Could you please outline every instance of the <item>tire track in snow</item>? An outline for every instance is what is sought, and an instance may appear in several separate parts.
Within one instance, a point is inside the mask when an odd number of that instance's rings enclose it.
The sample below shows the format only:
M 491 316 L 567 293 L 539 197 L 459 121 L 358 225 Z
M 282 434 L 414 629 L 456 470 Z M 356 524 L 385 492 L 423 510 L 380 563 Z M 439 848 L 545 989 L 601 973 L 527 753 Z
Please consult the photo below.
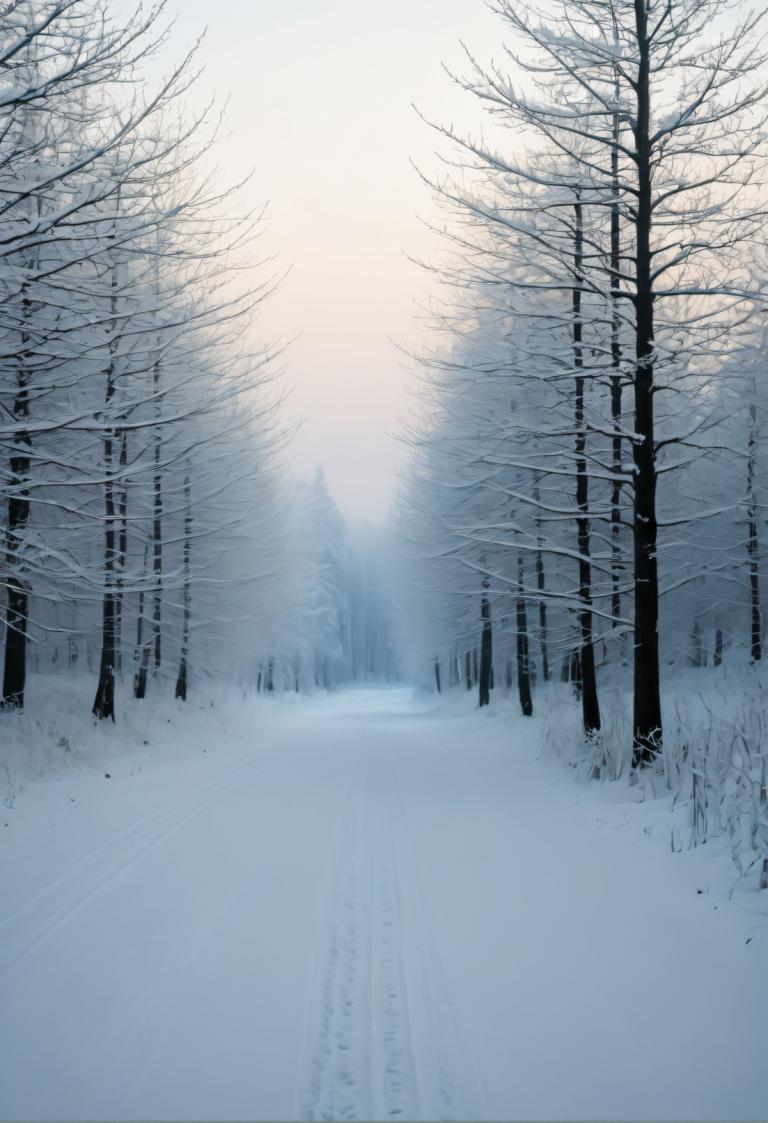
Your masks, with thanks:
M 354 812 L 357 793 L 354 786 L 344 802 L 342 825 L 336 848 L 331 896 L 330 927 L 316 967 L 314 988 L 320 992 L 311 1008 L 305 1033 L 309 1045 L 309 1073 L 303 1090 L 302 1117 L 306 1119 L 351 1120 L 363 1118 L 368 1114 L 368 1092 L 365 1076 L 370 1064 L 365 1034 L 361 1034 L 361 1024 L 367 1024 L 370 1014 L 367 982 L 369 963 L 366 953 L 367 911 L 365 907 L 367 894 L 361 888 L 365 875 Z
M 417 1066 L 423 1092 L 421 1105 L 424 1118 L 444 1121 L 485 1117 L 482 1073 L 468 1043 L 463 1038 L 447 977 L 443 969 L 435 931 L 426 914 L 428 898 L 425 889 L 417 850 L 413 843 L 403 792 L 395 764 L 388 760 L 387 782 L 390 792 L 390 830 L 396 855 L 399 846 L 405 853 L 409 876 L 398 883 L 407 897 L 407 911 L 412 920 L 411 931 L 412 937 L 410 962 L 413 970 L 414 1013 L 412 1032 L 418 1046 Z
M 352 786 L 337 847 L 327 935 L 315 981 L 316 995 L 308 1024 L 309 1048 L 304 1048 L 309 1072 L 302 1074 L 301 1117 L 312 1120 L 459 1118 L 449 1052 L 439 1041 L 431 1007 L 433 997 L 426 962 L 432 939 L 423 929 L 423 915 L 404 903 L 402 869 L 407 877 L 410 861 L 398 856 L 395 833 L 401 841 L 391 770 L 374 762 L 370 773 Z M 422 1009 L 416 1018 L 411 996 Z M 417 1062 L 416 1044 L 425 1063 Z
M 377 973 L 379 1027 L 382 1038 L 377 1053 L 380 1058 L 380 1072 L 377 1090 L 380 1098 L 376 1114 L 377 1118 L 398 1119 L 417 1118 L 420 1113 L 416 1070 L 411 1039 L 411 1019 L 402 947 L 403 925 L 399 896 L 399 883 L 390 838 L 382 832 L 376 841 L 374 868 L 376 883 L 376 905 L 373 930 L 374 969 Z

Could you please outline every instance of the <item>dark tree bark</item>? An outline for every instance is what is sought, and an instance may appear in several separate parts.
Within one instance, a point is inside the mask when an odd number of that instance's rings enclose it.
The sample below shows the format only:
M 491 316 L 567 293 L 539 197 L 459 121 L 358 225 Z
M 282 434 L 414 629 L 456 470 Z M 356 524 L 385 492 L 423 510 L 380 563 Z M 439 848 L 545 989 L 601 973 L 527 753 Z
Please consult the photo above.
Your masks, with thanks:
M 9 459 L 10 479 L 8 506 L 8 519 L 5 536 L 6 551 L 5 576 L 7 603 L 2 702 L 2 709 L 22 710 L 24 706 L 26 675 L 29 596 L 27 584 L 24 579 L 21 549 L 31 510 L 28 485 L 31 462 L 31 436 L 26 427 L 30 412 L 29 391 L 30 334 L 26 326 L 31 314 L 31 302 L 25 285 L 22 295 L 22 316 L 24 327 L 21 333 L 21 344 L 16 371 L 16 389 L 13 407 L 13 419 L 19 425 L 14 435 L 14 446 Z
M 579 623 L 581 638 L 582 699 L 582 718 L 585 734 L 590 737 L 600 729 L 601 722 L 598 702 L 593 637 L 591 556 L 590 552 L 589 485 L 586 458 L 585 378 L 583 372 L 582 272 L 583 264 L 583 206 L 577 189 L 575 209 L 574 283 L 572 296 L 573 318 L 573 346 L 575 371 L 575 421 L 576 501 L 579 512 L 577 520 L 577 540 L 579 556 L 579 596 L 580 600 Z
M 755 478 L 757 442 L 757 418 L 755 405 L 753 401 L 750 406 L 750 429 L 748 443 L 747 470 L 747 550 L 749 566 L 750 606 L 751 629 L 750 636 L 750 653 L 753 663 L 762 659 L 762 617 L 760 595 L 758 509 L 755 487 Z
M 126 474 L 128 450 L 127 433 L 124 429 L 120 435 L 120 451 L 119 460 L 120 470 L 118 512 L 118 523 L 119 527 L 116 566 L 116 619 L 115 623 L 116 671 L 122 673 L 122 639 L 124 608 L 124 587 L 127 556 L 128 516 L 128 488 Z
M 114 584 L 116 533 L 113 469 L 113 436 L 110 429 L 104 441 L 105 492 L 104 559 L 104 572 L 105 588 L 102 607 L 102 639 L 98 685 L 92 711 L 97 718 L 115 720 L 116 604 Z M 113 386 L 108 386 L 107 395 L 108 404 L 113 392 Z
M 621 553 L 622 445 L 621 429 L 622 419 L 622 395 L 620 329 L 620 278 L 621 256 L 619 157 L 620 117 L 617 112 L 613 117 L 611 159 L 611 173 L 613 197 L 611 207 L 610 251 L 611 327 L 611 356 L 613 373 L 611 377 L 611 413 L 614 430 L 612 441 L 611 542 L 611 611 L 615 626 L 619 625 L 621 617 L 621 582 L 623 570 Z M 617 75 L 614 93 L 618 105 L 620 95 L 620 83 Z
M 465 682 L 467 691 L 471 693 L 472 687 L 471 657 L 468 650 L 465 655 Z
M 527 625 L 527 610 L 524 592 L 524 561 L 520 552 L 517 561 L 518 584 L 516 606 L 518 689 L 521 709 L 524 716 L 531 716 L 533 712 L 533 705 L 531 691 L 529 663 L 529 641 Z
M 478 648 L 474 647 L 472 652 L 473 658 L 473 685 L 477 685 L 479 680 L 479 671 Z
M 723 657 L 723 634 L 722 629 L 718 628 L 715 635 L 714 662 L 714 666 L 721 666 Z
M 550 676 L 548 649 L 548 632 L 547 609 L 545 597 L 546 587 L 546 578 L 541 533 L 536 535 L 538 548 L 536 554 L 535 566 L 538 590 L 541 595 L 538 605 L 539 621 L 539 636 L 542 664 L 542 677 L 545 682 L 549 680 Z M 534 484 L 533 498 L 536 505 L 536 519 L 537 531 L 540 531 L 541 523 L 541 516 L 537 506 L 540 498 L 538 480 Z
M 114 446 L 117 435 L 110 425 L 105 434 L 103 455 L 104 463 L 104 591 L 102 609 L 102 634 L 99 676 L 92 712 L 97 718 L 115 720 L 115 673 L 117 658 L 118 605 L 119 591 L 116 586 L 115 571 L 119 565 L 117 553 L 117 511 L 115 499 L 116 484 L 114 470 Z M 112 261 L 111 272 L 109 360 L 106 373 L 105 417 L 109 419 L 115 393 L 115 379 L 119 337 L 116 331 L 118 272 L 116 263 Z
M 481 613 L 482 628 L 481 635 L 481 651 L 479 681 L 479 703 L 480 707 L 490 704 L 490 686 L 492 662 L 492 631 L 491 612 L 488 591 L 490 584 L 488 577 L 484 576 L 482 582 Z
M 571 652 L 569 670 L 569 679 L 573 686 L 574 692 L 577 698 L 581 700 L 583 691 L 582 676 L 582 668 L 580 650 L 577 649 Z
M 657 480 L 654 417 L 654 301 L 651 242 L 652 216 L 652 166 L 650 136 L 650 49 L 646 0 L 633 0 L 639 61 L 635 90 L 637 110 L 634 129 L 638 184 L 635 221 L 636 287 L 634 297 L 636 326 L 634 384 L 634 429 L 638 439 L 633 442 L 634 472 L 634 647 L 633 768 L 653 763 L 662 745 L 659 650 L 659 594 L 658 590 L 656 494 Z
M 10 458 L 11 494 L 8 501 L 8 522 L 6 531 L 7 609 L 2 702 L 3 709 L 24 709 L 26 671 L 26 655 L 29 603 L 28 590 L 22 574 L 22 563 L 19 555 L 24 532 L 29 520 L 30 510 L 29 492 L 25 484 L 29 476 L 31 437 L 22 427 L 15 435 L 15 448 Z M 19 373 L 14 404 L 14 419 L 21 421 L 29 417 L 29 405 L 26 375 Z
M 434 659 L 434 672 L 437 692 L 441 694 L 441 681 L 440 664 L 438 659 Z
M 185 506 L 183 560 L 183 614 L 181 648 L 179 670 L 175 690 L 175 698 L 186 701 L 188 682 L 188 665 L 192 594 L 191 593 L 191 547 L 193 522 L 191 496 L 191 479 L 188 471 L 184 479 L 184 500 Z
M 152 625 L 153 631 L 154 673 L 158 673 L 161 665 L 162 643 L 162 566 L 163 560 L 162 521 L 163 507 L 161 457 L 162 438 L 159 426 L 155 430 L 154 447 L 154 456 L 155 470 L 153 480 L 153 570 L 154 580 Z M 154 367 L 153 378 L 155 395 L 157 395 L 160 383 L 160 365 L 158 361 Z
M 145 592 L 143 587 L 139 591 L 137 621 L 137 629 L 136 646 L 134 656 L 134 662 L 137 666 L 134 678 L 134 697 L 139 700 L 144 699 L 146 693 L 146 689 L 150 650 L 149 646 L 144 638 L 145 608 Z M 148 546 L 145 546 L 143 577 L 147 577 L 148 555 Z

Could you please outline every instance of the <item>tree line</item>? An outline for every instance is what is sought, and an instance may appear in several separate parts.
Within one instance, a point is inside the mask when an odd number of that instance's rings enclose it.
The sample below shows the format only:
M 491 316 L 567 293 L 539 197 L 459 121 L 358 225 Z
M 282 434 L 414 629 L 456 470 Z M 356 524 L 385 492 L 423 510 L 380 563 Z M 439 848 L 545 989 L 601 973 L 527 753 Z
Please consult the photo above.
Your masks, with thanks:
M 214 105 L 190 110 L 199 65 L 195 48 L 161 80 L 148 75 L 167 63 L 164 3 L 144 9 L 121 21 L 100 0 L 13 0 L 0 11 L 0 348 L 0 479 L 3 492 L 2 577 L 5 592 L 2 707 L 23 709 L 28 669 L 88 668 L 95 676 L 94 715 L 115 720 L 115 681 L 129 671 L 136 699 L 168 679 L 178 699 L 186 699 L 192 661 L 203 674 L 250 650 L 253 626 L 263 633 L 285 603 L 278 574 L 289 540 L 281 521 L 280 453 L 287 437 L 273 383 L 280 348 L 253 341 L 252 321 L 275 284 L 274 268 L 255 254 L 263 216 L 244 207 L 241 185 L 223 185 L 209 168 L 221 121 Z
M 439 344 L 419 355 L 421 404 L 405 436 L 412 451 L 401 494 L 401 531 L 406 547 L 415 622 L 411 640 L 437 684 L 465 681 L 486 705 L 493 682 L 517 680 L 523 714 L 533 713 L 533 685 L 557 676 L 575 682 L 586 736 L 593 739 L 602 727 L 600 683 L 628 676 L 632 694 L 632 764 L 650 765 L 663 753 L 662 669 L 678 662 L 719 664 L 731 649 L 759 663 L 764 643 L 762 535 L 765 523 L 765 236 L 767 199 L 763 182 L 768 94 L 762 13 L 742 15 L 728 0 L 556 0 L 541 6 L 492 0 L 507 34 L 502 63 L 485 66 L 467 51 L 468 74 L 451 76 L 486 112 L 487 127 L 475 137 L 429 122 L 449 145 L 439 176 L 424 176 L 439 203 L 442 257 L 431 269 L 443 288 L 432 317 Z

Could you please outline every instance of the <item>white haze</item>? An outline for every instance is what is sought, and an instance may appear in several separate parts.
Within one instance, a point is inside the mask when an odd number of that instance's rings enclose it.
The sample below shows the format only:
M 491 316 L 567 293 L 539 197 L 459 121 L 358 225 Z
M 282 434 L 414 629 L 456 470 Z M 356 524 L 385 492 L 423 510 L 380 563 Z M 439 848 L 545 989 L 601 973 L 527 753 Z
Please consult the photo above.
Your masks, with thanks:
M 264 315 L 260 330 L 292 339 L 285 380 L 293 389 L 287 413 L 302 424 L 291 451 L 295 472 L 308 478 L 320 463 L 343 513 L 379 521 L 386 515 L 401 449 L 394 435 L 407 402 L 407 371 L 398 347 L 416 347 L 423 329 L 417 317 L 430 289 L 430 278 L 405 257 L 429 258 L 436 241 L 419 220 L 432 214 L 430 194 L 410 162 L 435 170 L 436 135 L 419 118 L 412 103 L 433 119 L 474 124 L 474 108 L 452 83 L 440 64 L 463 65 L 460 37 L 484 56 L 498 50 L 498 25 L 482 3 L 471 0 L 397 0 L 384 10 L 350 0 L 284 5 L 221 0 L 215 6 L 196 0 L 170 3 L 168 12 L 176 15 L 169 55 L 177 58 L 206 29 L 200 55 L 205 69 L 194 97 L 227 100 L 225 137 L 215 154 L 228 182 L 254 171 L 246 194 L 253 204 L 269 201 L 268 230 L 261 245 L 291 272 Z M 133 10 L 130 0 L 114 4 L 117 14 Z

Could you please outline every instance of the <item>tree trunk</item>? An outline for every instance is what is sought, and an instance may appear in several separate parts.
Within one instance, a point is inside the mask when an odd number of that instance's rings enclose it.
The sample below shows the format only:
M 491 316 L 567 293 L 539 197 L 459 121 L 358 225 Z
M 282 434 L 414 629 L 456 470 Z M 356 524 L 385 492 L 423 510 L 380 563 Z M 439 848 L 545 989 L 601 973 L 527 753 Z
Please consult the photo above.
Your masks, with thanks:
M 490 604 L 488 593 L 490 582 L 487 576 L 484 576 L 482 581 L 481 614 L 482 627 L 481 634 L 481 650 L 479 680 L 479 704 L 481 708 L 490 703 L 490 686 L 492 659 L 492 628 Z
M 611 159 L 612 192 L 610 245 L 611 295 L 611 356 L 613 373 L 611 379 L 611 413 L 614 430 L 612 441 L 611 542 L 611 612 L 615 626 L 619 625 L 621 618 L 621 581 L 623 570 L 621 555 L 622 439 L 621 435 L 622 413 L 621 353 L 620 340 L 620 276 L 621 260 L 620 215 L 619 152 L 620 117 L 616 112 L 613 116 Z M 620 97 L 620 81 L 616 75 L 614 94 L 617 105 Z
M 755 486 L 756 452 L 757 440 L 757 420 L 756 409 L 754 401 L 750 404 L 750 428 L 748 444 L 747 473 L 747 514 L 748 526 L 747 549 L 749 564 L 750 606 L 751 625 L 750 646 L 750 653 L 753 663 L 762 659 L 762 617 L 760 595 L 759 558 L 758 507 Z
M 662 725 L 660 692 L 656 490 L 657 482 L 654 422 L 654 300 L 651 251 L 652 197 L 650 134 L 650 64 L 646 0 L 634 0 L 636 35 L 640 58 L 636 86 L 637 114 L 634 132 L 638 178 L 635 225 L 636 237 L 636 361 L 634 373 L 634 429 L 638 438 L 633 443 L 634 471 L 634 647 L 633 768 L 652 763 L 662 744 Z
M 21 553 L 24 533 L 29 521 L 31 507 L 29 497 L 28 482 L 31 463 L 31 436 L 24 424 L 29 420 L 29 357 L 30 335 L 25 326 L 21 334 L 21 345 L 16 375 L 16 389 L 13 408 L 13 419 L 20 425 L 14 435 L 14 446 L 9 460 L 10 474 L 10 493 L 8 501 L 8 519 L 5 537 L 6 547 L 5 581 L 7 592 L 7 605 L 2 704 L 2 709 L 23 710 L 24 704 L 26 673 L 29 596 L 23 573 Z M 22 296 L 22 318 L 26 326 L 31 313 L 31 303 L 25 286 Z
M 547 609 L 545 598 L 546 586 L 546 579 L 541 534 L 537 533 L 537 547 L 535 565 L 538 591 L 541 595 L 538 603 L 539 623 L 539 636 L 542 664 L 542 677 L 545 682 L 549 680 L 550 676 L 548 649 L 548 632 Z M 534 484 L 533 496 L 536 507 L 536 520 L 537 532 L 541 531 L 541 516 L 538 506 L 540 497 L 538 479 Z
M 28 592 L 22 576 L 22 565 L 19 555 L 24 530 L 28 522 L 30 513 L 29 493 L 24 484 L 29 475 L 31 439 L 23 430 L 16 434 L 16 449 L 10 459 L 11 484 L 13 491 L 8 502 L 8 524 L 6 532 L 7 610 L 2 705 L 3 709 L 24 709 L 26 671 L 26 648 L 28 621 Z M 28 417 L 28 405 L 26 389 L 21 389 L 17 395 L 14 407 L 14 417 Z
M 570 661 L 569 679 L 573 686 L 574 692 L 577 698 L 581 699 L 583 694 L 582 683 L 582 670 L 580 650 L 576 649 L 571 652 Z
M 517 640 L 517 664 L 519 697 L 522 712 L 524 716 L 532 716 L 533 710 L 529 669 L 529 641 L 527 627 L 527 611 L 524 593 L 524 561 L 520 552 L 517 559 L 518 583 L 516 610 Z
M 102 606 L 102 638 L 98 684 L 92 711 L 97 718 L 115 720 L 115 679 L 117 611 L 115 585 L 116 547 L 116 532 L 117 528 L 115 498 L 114 459 L 115 432 L 110 426 L 105 433 L 103 458 L 104 462 L 104 592 Z M 108 425 L 115 392 L 116 352 L 117 341 L 114 333 L 117 304 L 116 288 L 117 284 L 116 267 L 113 263 L 111 285 L 112 289 L 109 352 L 110 356 L 106 374 L 105 407 L 105 419 Z
M 585 379 L 583 373 L 582 273 L 583 261 L 583 208 L 578 189 L 576 190 L 575 217 L 574 283 L 572 296 L 573 314 L 573 346 L 575 371 L 575 421 L 576 501 L 579 512 L 577 523 L 577 541 L 579 557 L 579 597 L 580 601 L 579 622 L 581 638 L 582 698 L 582 718 L 585 735 L 591 736 L 599 730 L 601 723 L 597 692 L 596 673 L 593 642 L 592 583 L 590 544 L 590 522 L 588 514 L 589 492 L 586 457 Z
M 465 682 L 467 691 L 471 693 L 472 687 L 471 657 L 468 650 L 465 655 Z
M 116 671 L 122 673 L 122 641 L 124 606 L 124 588 L 127 557 L 127 539 L 128 519 L 127 515 L 128 497 L 128 487 L 126 475 L 127 461 L 127 433 L 124 429 L 120 435 L 120 454 L 119 459 L 120 471 L 118 511 L 119 527 L 116 566 L 115 642 L 116 652 Z
M 137 634 L 134 661 L 137 667 L 134 677 L 134 697 L 139 700 L 144 699 L 146 692 L 147 675 L 149 662 L 150 649 L 144 638 L 145 606 L 145 592 L 143 586 L 139 593 L 137 620 Z M 145 546 L 144 558 L 143 579 L 146 579 L 148 563 L 148 546 Z
M 722 629 L 718 628 L 715 635 L 714 662 L 714 666 L 718 667 L 722 665 L 723 653 L 723 634 Z
M 154 673 L 158 673 L 161 665 L 162 609 L 162 563 L 163 559 L 162 532 L 162 514 L 163 508 L 161 458 L 162 437 L 158 426 L 155 431 L 154 446 L 154 456 L 155 470 L 153 480 L 153 570 L 154 580 L 152 625 L 153 631 Z M 155 394 L 158 392 L 160 380 L 160 365 L 158 361 L 154 367 L 153 378 Z
M 440 664 L 438 659 L 434 659 L 434 672 L 437 692 L 441 694 L 441 681 Z
M 184 529 L 183 562 L 183 620 L 179 671 L 175 689 L 175 698 L 186 701 L 188 681 L 188 664 L 191 611 L 191 540 L 192 532 L 191 479 L 188 470 L 184 479 L 184 498 L 185 506 Z
M 92 711 L 97 718 L 115 720 L 116 606 L 114 587 L 116 532 L 113 469 L 113 438 L 110 430 L 104 440 L 104 459 L 105 477 L 104 574 L 105 588 L 102 607 L 102 639 L 98 685 Z M 113 385 L 107 385 L 107 410 L 113 391 Z

